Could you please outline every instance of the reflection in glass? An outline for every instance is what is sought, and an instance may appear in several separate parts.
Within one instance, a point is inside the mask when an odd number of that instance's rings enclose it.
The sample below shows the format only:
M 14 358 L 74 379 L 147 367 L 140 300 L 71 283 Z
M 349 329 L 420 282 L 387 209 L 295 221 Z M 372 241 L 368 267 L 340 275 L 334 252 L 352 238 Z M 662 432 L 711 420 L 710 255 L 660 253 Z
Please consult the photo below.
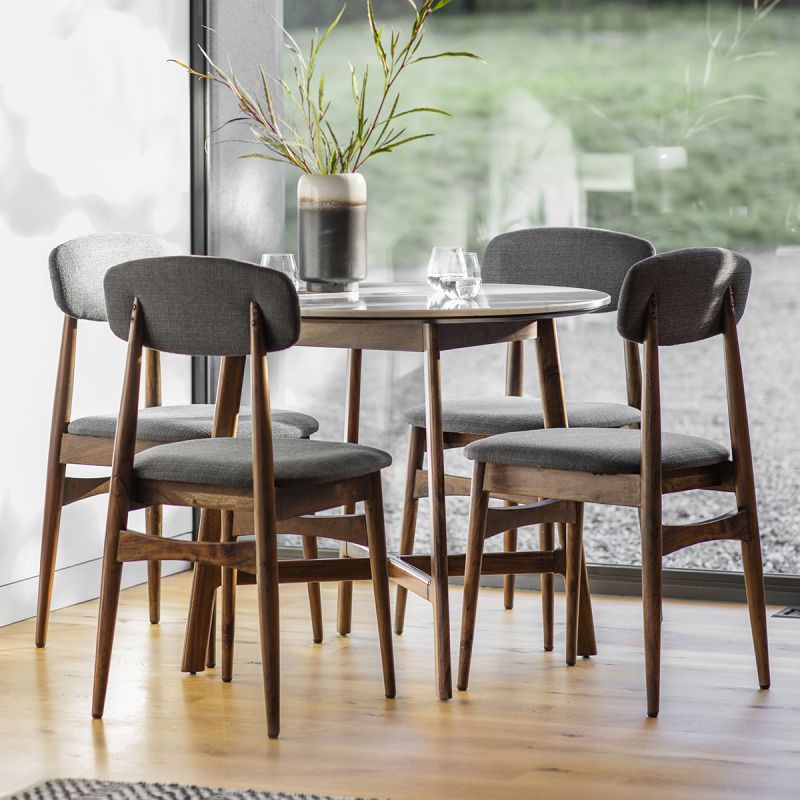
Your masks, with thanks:
M 270 268 L 284 273 L 291 279 L 296 289 L 300 289 L 300 283 L 298 275 L 298 269 L 294 255 L 290 253 L 284 253 L 280 254 L 263 254 L 260 263 L 262 267 Z
M 478 309 L 480 305 L 472 299 L 464 298 L 447 300 L 442 307 L 445 310 L 457 310 Z
M 787 208 L 786 219 L 786 229 L 790 236 L 800 244 L 800 202 L 791 202 Z
M 711 3 L 670 0 L 648 4 L 644 14 L 635 3 L 544 3 L 481 0 L 469 14 L 464 3 L 451 3 L 436 23 L 436 49 L 469 49 L 487 58 L 486 66 L 440 59 L 424 84 L 403 86 L 403 101 L 410 106 L 434 104 L 454 112 L 454 119 L 431 118 L 422 129 L 437 135 L 369 163 L 364 171 L 370 190 L 369 252 L 371 281 L 423 281 L 433 243 L 458 242 L 481 255 L 493 236 L 535 226 L 589 226 L 625 231 L 651 240 L 659 251 L 688 246 L 724 246 L 743 252 L 753 263 L 753 281 L 740 332 L 745 363 L 767 572 L 800 574 L 800 519 L 792 504 L 800 489 L 800 441 L 772 436 L 775 421 L 796 418 L 800 393 L 800 340 L 796 335 L 796 299 L 800 291 L 800 150 L 795 143 L 800 100 L 800 4 L 784 2 L 756 20 L 752 2 Z M 664 429 L 726 442 L 724 388 L 713 340 L 689 357 L 678 347 L 665 354 Z M 559 322 L 559 338 L 567 399 L 625 402 L 625 378 L 613 313 Z M 392 449 L 397 465 L 406 462 L 404 410 L 420 401 L 422 376 L 415 359 L 374 354 L 371 369 L 385 381 L 372 418 L 363 420 L 363 435 Z M 640 551 L 636 517 L 630 510 L 587 508 L 587 556 L 593 562 L 637 563 Z M 447 378 L 451 395 L 504 394 L 503 358 L 499 348 L 478 348 L 448 355 Z M 350 4 L 325 57 L 332 114 L 349 101 L 350 82 L 336 80 L 341 64 L 372 51 L 359 4 Z M 722 544 L 688 549 L 666 559 L 669 567 L 741 570 L 738 548 Z M 304 39 L 342 6 L 338 0 L 317 0 L 313 3 L 284 3 L 286 24 L 291 33 Z M 699 495 L 665 502 L 667 523 L 705 518 L 722 497 Z M 388 535 L 397 537 L 403 476 L 401 468 L 386 474 Z M 449 532 L 455 549 L 463 544 L 468 504 L 453 498 Z M 292 242 L 296 200 L 291 185 L 287 191 L 287 241 Z M 525 391 L 536 394 L 535 363 L 531 347 Z M 467 473 L 469 466 L 457 449 L 449 453 L 454 468 Z M 308 396 L 326 399 L 333 386 L 313 388 L 309 379 Z M 429 543 L 424 523 L 416 537 L 421 553 Z M 522 530 L 520 547 L 536 544 Z M 520 53 L 535 53 L 534 69 Z M 375 5 L 384 16 L 391 1 Z

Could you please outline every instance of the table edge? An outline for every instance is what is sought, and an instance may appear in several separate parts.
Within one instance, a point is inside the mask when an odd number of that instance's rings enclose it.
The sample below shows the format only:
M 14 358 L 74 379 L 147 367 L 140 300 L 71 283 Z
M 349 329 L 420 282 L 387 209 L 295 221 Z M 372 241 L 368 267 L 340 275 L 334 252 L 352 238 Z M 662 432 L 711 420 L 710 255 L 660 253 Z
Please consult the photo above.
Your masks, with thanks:
M 338 320 L 343 321 L 366 320 L 435 320 L 444 321 L 451 319 L 478 321 L 482 319 L 513 318 L 537 318 L 544 319 L 565 316 L 575 316 L 595 312 L 611 304 L 611 297 L 607 295 L 603 298 L 550 306 L 539 309 L 511 308 L 501 309 L 497 308 L 459 309 L 422 309 L 415 311 L 399 311 L 387 310 L 383 311 L 356 309 L 348 311 L 332 308 L 305 309 L 301 307 L 301 320 Z

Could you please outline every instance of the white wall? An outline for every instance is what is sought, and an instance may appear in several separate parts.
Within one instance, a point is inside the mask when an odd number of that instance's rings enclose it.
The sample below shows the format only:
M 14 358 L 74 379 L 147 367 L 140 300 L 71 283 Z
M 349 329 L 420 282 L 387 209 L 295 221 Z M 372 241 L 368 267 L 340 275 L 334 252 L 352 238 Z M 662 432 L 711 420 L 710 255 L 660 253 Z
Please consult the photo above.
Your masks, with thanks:
M 188 62 L 189 3 L 182 0 L 39 0 L 8 5 L 0 30 L 0 337 L 4 380 L 0 396 L 0 626 L 34 614 L 48 432 L 62 316 L 53 303 L 47 268 L 47 254 L 55 244 L 86 233 L 131 230 L 158 234 L 189 252 L 189 148 L 188 79 L 179 68 L 165 62 L 172 56 Z M 54 602 L 58 607 L 97 596 L 106 500 L 100 496 L 64 509 Z M 79 329 L 74 416 L 117 410 L 125 347 L 101 323 L 81 323 Z M 164 358 L 164 403 L 191 402 L 191 376 L 188 358 Z M 164 518 L 167 535 L 190 529 L 190 513 L 172 510 Z M 126 583 L 142 581 L 145 566 L 126 567 Z M 132 516 L 132 527 L 144 527 L 140 512 Z

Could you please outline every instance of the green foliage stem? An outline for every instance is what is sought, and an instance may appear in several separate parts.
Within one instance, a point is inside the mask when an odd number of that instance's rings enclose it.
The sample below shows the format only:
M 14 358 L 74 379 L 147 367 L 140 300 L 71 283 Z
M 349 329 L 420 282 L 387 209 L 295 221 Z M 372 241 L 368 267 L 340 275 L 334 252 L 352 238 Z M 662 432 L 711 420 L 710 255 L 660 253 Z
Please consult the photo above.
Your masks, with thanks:
M 396 85 L 401 75 L 413 65 L 439 58 L 468 58 L 483 61 L 473 53 L 448 51 L 425 55 L 420 55 L 425 29 L 432 15 L 449 5 L 452 0 L 422 0 L 421 4 L 408 0 L 413 12 L 410 29 L 405 39 L 398 30 L 387 31 L 376 22 L 372 0 L 366 0 L 368 26 L 381 71 L 381 87 L 372 109 L 368 100 L 369 68 L 365 65 L 360 72 L 350 64 L 350 79 L 354 116 L 351 130 L 345 135 L 336 132 L 328 119 L 330 104 L 326 91 L 325 75 L 317 71 L 320 50 L 339 23 L 345 10 L 344 6 L 322 35 L 315 31 L 307 55 L 289 32 L 282 28 L 286 48 L 293 61 L 291 85 L 285 78 L 272 76 L 260 67 L 261 82 L 259 97 L 244 87 L 232 70 L 224 71 L 200 48 L 209 66 L 208 72 L 200 72 L 177 60 L 171 60 L 198 78 L 211 81 L 227 89 L 234 97 L 241 115 L 231 119 L 221 128 L 233 123 L 247 123 L 255 140 L 263 149 L 241 156 L 247 158 L 261 158 L 290 165 L 306 173 L 333 174 L 357 172 L 374 156 L 391 152 L 406 144 L 431 137 L 431 133 L 409 134 L 405 119 L 412 115 L 432 113 L 449 116 L 445 110 L 424 106 L 402 109 Z M 275 93 L 279 90 L 287 113 L 279 114 Z

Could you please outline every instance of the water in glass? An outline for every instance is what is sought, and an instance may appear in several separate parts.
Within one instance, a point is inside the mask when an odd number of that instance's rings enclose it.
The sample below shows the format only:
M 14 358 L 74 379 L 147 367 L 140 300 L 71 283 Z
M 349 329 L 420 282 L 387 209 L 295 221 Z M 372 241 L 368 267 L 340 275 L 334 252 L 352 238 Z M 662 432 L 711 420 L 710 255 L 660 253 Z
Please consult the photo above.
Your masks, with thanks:
M 427 278 L 429 286 L 437 293 L 444 293 L 444 288 L 442 282 L 442 275 L 465 275 L 466 267 L 463 248 L 452 246 L 436 246 L 432 250 L 428 265 Z
M 477 254 L 472 252 L 464 252 L 463 257 L 463 268 L 452 273 L 439 275 L 439 282 L 442 290 L 451 300 L 471 300 L 480 292 L 482 284 L 480 265 Z

